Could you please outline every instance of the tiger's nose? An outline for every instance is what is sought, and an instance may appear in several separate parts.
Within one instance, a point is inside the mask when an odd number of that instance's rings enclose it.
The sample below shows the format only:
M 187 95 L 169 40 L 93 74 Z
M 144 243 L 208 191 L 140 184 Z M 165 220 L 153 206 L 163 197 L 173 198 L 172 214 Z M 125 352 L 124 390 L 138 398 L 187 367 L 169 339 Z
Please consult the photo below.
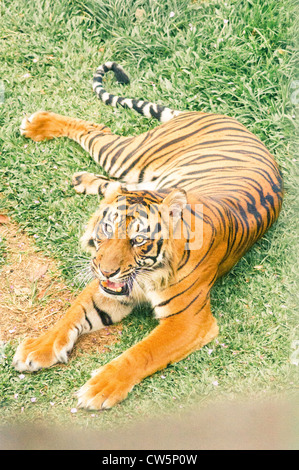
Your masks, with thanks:
M 106 271 L 102 269 L 100 269 L 101 273 L 107 278 L 113 277 L 114 276 L 118 274 L 120 270 L 120 268 L 119 268 L 115 271 Z

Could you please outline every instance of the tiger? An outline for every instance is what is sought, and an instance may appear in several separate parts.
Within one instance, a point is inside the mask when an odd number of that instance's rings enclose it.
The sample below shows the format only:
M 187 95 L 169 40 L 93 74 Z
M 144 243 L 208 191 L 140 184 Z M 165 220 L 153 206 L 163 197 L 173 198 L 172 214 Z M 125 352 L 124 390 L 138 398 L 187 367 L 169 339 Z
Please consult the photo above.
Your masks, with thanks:
M 216 280 L 228 272 L 277 219 L 281 209 L 283 197 L 283 184 L 279 167 L 261 140 L 235 119 L 226 115 L 195 111 L 181 111 L 140 99 L 129 99 L 107 92 L 103 83 L 105 74 L 112 71 L 117 81 L 124 85 L 131 83 L 128 74 L 117 62 L 106 62 L 97 69 L 93 77 L 93 89 L 97 97 L 106 105 L 132 109 L 144 116 L 159 120 L 161 124 L 139 135 L 127 136 L 116 135 L 105 125 L 41 110 L 23 118 L 20 129 L 22 135 L 37 142 L 60 137 L 66 137 L 75 141 L 89 153 L 105 174 L 93 174 L 83 171 L 73 174 L 72 185 L 77 193 L 100 195 L 98 207 L 88 222 L 81 240 L 83 248 L 90 253 L 93 279 L 82 291 L 61 319 L 37 338 L 27 338 L 17 346 L 12 365 L 19 371 L 34 371 L 68 361 L 68 357 L 79 336 L 119 322 L 133 311 L 136 304 L 148 302 L 158 323 L 147 336 L 104 365 L 95 370 L 91 377 L 76 393 L 79 407 L 96 410 L 108 409 L 125 399 L 133 388 L 145 378 L 185 358 L 217 337 L 219 330 L 217 321 L 211 310 L 211 290 Z

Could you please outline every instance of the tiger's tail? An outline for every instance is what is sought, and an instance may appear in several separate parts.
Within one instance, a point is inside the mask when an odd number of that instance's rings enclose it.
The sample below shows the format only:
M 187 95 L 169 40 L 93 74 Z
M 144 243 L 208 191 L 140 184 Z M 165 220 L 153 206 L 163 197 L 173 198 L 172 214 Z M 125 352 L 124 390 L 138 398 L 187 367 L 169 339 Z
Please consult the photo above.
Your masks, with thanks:
M 173 110 L 165 106 L 142 100 L 126 98 L 111 94 L 105 90 L 102 84 L 103 78 L 107 72 L 112 70 L 118 82 L 124 84 L 130 83 L 129 77 L 120 65 L 114 62 L 106 62 L 97 69 L 93 79 L 93 89 L 99 99 L 103 101 L 104 103 L 115 107 L 119 105 L 123 107 L 132 109 L 149 118 L 153 117 L 157 119 L 161 122 L 166 122 L 181 113 L 181 111 Z

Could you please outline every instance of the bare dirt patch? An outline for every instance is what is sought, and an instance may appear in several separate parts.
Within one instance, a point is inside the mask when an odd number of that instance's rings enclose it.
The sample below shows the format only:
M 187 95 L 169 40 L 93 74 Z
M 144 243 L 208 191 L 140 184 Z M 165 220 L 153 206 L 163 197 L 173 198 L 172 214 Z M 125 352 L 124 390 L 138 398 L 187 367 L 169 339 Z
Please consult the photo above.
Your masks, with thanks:
M 14 223 L 7 218 L 0 222 L 0 237 L 5 239 L 7 250 L 5 263 L 0 269 L 0 341 L 20 340 L 26 337 L 36 337 L 56 323 L 63 315 L 74 299 L 76 295 L 63 281 L 59 272 L 56 262 L 39 251 L 32 240 Z M 78 341 L 73 354 L 77 355 L 82 352 L 94 350 L 102 352 L 119 338 L 121 326 L 115 325 L 87 335 L 83 335 Z

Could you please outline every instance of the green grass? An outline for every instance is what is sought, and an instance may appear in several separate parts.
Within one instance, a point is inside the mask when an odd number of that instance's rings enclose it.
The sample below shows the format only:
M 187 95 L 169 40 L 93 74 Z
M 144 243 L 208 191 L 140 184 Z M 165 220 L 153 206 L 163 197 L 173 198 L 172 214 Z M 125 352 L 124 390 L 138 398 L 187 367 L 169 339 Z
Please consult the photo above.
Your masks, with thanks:
M 120 341 L 102 356 L 84 353 L 64 366 L 59 366 L 23 377 L 10 366 L 16 343 L 3 344 L 0 353 L 0 416 L 2 422 L 32 420 L 104 427 L 132 421 L 138 416 L 148 416 L 183 409 L 193 403 L 204 403 L 209 400 L 247 395 L 253 398 L 293 390 L 296 386 L 295 367 L 290 361 L 292 340 L 299 338 L 296 329 L 298 305 L 297 266 L 298 228 L 296 206 L 297 195 L 296 114 L 292 85 L 296 79 L 296 3 L 289 0 L 170 1 L 115 0 L 60 2 L 36 0 L 3 0 L 0 4 L 0 32 L 1 82 L 5 90 L 5 101 L 0 106 L 0 192 L 0 211 L 5 210 L 30 235 L 41 250 L 58 260 L 63 277 L 71 286 L 85 258 L 78 245 L 84 225 L 98 204 L 97 197 L 76 195 L 69 184 L 72 174 L 78 170 L 99 171 L 88 155 L 74 143 L 64 139 L 37 144 L 21 137 L 18 130 L 23 114 L 44 109 L 105 123 L 116 133 L 124 135 L 141 133 L 157 125 L 156 121 L 141 117 L 131 111 L 106 107 L 94 97 L 91 87 L 92 72 L 105 60 L 118 60 L 127 70 L 132 79 L 130 86 L 122 87 L 107 76 L 107 88 L 113 92 L 166 104 L 172 108 L 218 112 L 234 116 L 261 138 L 280 164 L 286 187 L 285 203 L 279 220 L 266 235 L 213 290 L 213 310 L 221 329 L 218 339 L 179 363 L 146 379 L 132 391 L 128 399 L 107 413 L 69 412 L 77 404 L 73 394 L 89 377 L 92 370 L 116 356 L 147 334 L 156 323 L 148 309 L 137 309 L 125 322 Z

